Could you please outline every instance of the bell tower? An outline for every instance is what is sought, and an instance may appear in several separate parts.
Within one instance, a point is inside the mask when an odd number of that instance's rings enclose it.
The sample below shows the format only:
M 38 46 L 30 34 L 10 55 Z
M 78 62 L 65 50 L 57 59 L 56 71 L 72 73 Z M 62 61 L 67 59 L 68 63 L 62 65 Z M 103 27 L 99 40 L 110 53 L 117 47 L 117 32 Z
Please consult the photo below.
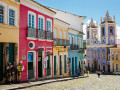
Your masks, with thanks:
M 103 21 L 101 17 L 100 31 L 101 35 L 100 34 L 101 44 L 105 44 L 112 45 L 117 44 L 117 37 L 116 28 L 115 15 L 113 19 L 114 19 L 113 21 L 112 19 L 109 15 L 109 12 L 107 11 L 106 15 L 103 19 Z
M 94 22 L 92 18 L 91 19 L 91 20 L 89 24 L 87 24 L 87 28 L 86 30 L 87 36 L 87 40 L 86 38 L 87 42 L 87 45 L 91 45 L 98 44 L 98 27 L 97 23 Z

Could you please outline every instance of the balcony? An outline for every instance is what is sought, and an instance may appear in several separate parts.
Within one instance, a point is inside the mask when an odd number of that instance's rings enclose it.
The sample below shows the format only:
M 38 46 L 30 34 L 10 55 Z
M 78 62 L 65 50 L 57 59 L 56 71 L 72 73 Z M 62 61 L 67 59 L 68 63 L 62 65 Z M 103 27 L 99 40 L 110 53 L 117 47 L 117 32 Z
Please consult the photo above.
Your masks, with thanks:
M 84 48 L 79 48 L 78 54 L 79 53 L 84 53 Z
M 36 28 L 29 28 L 28 26 L 28 30 L 27 37 L 34 38 L 36 38 L 36 30 L 37 32 Z
M 45 39 L 45 31 L 43 30 L 38 30 L 38 39 Z
M 46 39 L 49 40 L 53 40 L 53 32 L 48 31 L 44 31 L 46 32 Z
M 69 40 L 62 39 L 54 38 L 54 46 L 69 46 Z
M 78 49 L 79 45 L 71 44 L 69 48 L 69 50 L 78 50 L 79 48 Z

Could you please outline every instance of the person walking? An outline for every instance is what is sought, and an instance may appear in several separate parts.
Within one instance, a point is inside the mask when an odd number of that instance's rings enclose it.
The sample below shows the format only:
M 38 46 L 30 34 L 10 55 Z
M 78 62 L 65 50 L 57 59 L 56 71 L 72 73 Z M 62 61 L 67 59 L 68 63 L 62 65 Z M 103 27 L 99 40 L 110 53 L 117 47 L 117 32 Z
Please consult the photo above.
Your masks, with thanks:
M 21 61 L 17 67 L 18 80 L 18 82 L 20 82 L 21 76 L 21 72 L 23 71 L 24 67 L 22 64 L 22 63 Z
M 11 69 L 12 81 L 14 83 L 16 79 L 16 70 L 15 61 L 11 67 L 13 67 Z
M 89 69 L 87 72 L 87 76 L 89 76 Z
M 97 73 L 98 74 L 98 78 L 100 78 L 100 74 L 101 74 L 99 70 Z
M 11 63 L 9 61 L 8 64 L 6 68 L 6 73 L 7 81 L 10 85 L 11 83 Z

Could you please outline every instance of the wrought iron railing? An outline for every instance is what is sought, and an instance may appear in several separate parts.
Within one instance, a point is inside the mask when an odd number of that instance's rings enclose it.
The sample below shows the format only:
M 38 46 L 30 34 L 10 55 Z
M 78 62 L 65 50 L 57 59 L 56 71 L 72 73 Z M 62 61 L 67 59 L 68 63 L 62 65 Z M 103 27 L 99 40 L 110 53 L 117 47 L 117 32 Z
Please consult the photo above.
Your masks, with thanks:
M 46 39 L 49 40 L 53 40 L 53 32 L 47 31 L 46 32 Z
M 79 48 L 78 54 L 79 53 L 84 53 L 84 48 Z
M 69 40 L 63 39 L 54 38 L 54 46 L 69 46 Z
M 70 44 L 69 50 L 78 50 L 79 48 L 78 49 L 79 45 Z
M 28 30 L 27 37 L 36 38 L 36 30 L 37 32 L 36 28 L 29 28 L 28 26 Z
M 39 30 L 38 28 L 38 39 L 45 39 L 45 30 Z

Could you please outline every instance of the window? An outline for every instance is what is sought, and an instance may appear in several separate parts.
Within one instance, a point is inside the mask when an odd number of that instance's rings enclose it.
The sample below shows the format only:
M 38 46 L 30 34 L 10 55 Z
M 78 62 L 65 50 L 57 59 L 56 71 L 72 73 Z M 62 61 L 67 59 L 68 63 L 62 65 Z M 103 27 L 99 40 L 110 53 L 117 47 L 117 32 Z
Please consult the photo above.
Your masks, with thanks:
M 2 6 L 0 6 L 0 23 L 3 23 L 4 17 L 4 7 Z
M 89 31 L 87 31 L 87 39 L 89 39 Z
M 35 44 L 32 40 L 30 43 L 29 41 L 29 47 L 30 49 L 34 49 L 35 48 Z
M 11 9 L 9 9 L 9 25 L 10 25 L 14 26 L 15 24 L 15 11 Z
M 75 43 L 77 46 L 77 37 L 75 37 Z
M 116 60 L 118 60 L 118 54 L 116 52 Z
M 57 31 L 54 27 L 54 38 L 57 38 Z
M 31 28 L 36 28 L 36 14 L 34 12 L 28 11 L 28 27 Z
M 71 45 L 71 36 L 69 36 L 69 41 Z
M 94 58 L 96 58 L 96 50 L 94 50 Z
M 116 64 L 116 71 L 118 71 L 118 64 Z
M 114 63 L 112 63 L 113 73 L 114 71 Z
M 40 30 L 44 30 L 44 19 L 41 17 L 39 17 L 38 20 L 38 29 Z
M 103 26 L 102 28 L 102 34 L 104 37 L 105 34 L 105 30 Z
M 66 32 L 64 30 L 64 39 L 66 39 Z
M 103 60 L 105 60 L 105 51 L 103 49 L 102 53 L 103 53 L 102 57 L 103 55 Z
M 114 60 L 114 54 L 112 52 L 112 60 Z
M 60 30 L 60 39 L 62 39 L 62 30 Z
M 52 31 L 52 20 L 47 18 L 47 31 L 53 32 Z
M 72 45 L 74 45 L 74 37 L 72 37 Z
M 113 27 L 111 25 L 110 30 L 110 35 L 113 35 Z

